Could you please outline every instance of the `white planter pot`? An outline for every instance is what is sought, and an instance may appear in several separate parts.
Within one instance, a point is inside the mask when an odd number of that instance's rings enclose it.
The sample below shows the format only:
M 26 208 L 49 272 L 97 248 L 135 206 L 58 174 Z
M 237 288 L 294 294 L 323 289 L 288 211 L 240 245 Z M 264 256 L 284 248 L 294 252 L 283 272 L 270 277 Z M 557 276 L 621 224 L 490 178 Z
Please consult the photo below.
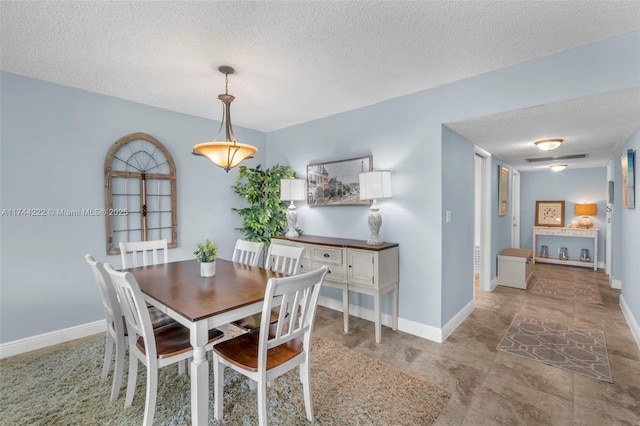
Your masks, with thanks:
M 200 263 L 201 269 L 201 276 L 204 277 L 210 277 L 215 276 L 216 262 L 214 261 L 212 262 L 202 262 Z

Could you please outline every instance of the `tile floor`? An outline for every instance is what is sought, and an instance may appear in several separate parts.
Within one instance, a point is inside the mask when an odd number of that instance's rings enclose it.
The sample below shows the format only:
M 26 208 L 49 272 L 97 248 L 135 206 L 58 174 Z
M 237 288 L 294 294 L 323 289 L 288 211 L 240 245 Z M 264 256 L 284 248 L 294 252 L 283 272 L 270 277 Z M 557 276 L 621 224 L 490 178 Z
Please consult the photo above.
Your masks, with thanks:
M 342 333 L 342 313 L 319 306 L 314 333 L 334 340 L 356 351 L 372 356 L 445 388 L 453 395 L 435 424 L 443 425 L 640 425 L 640 350 L 631 333 L 619 306 L 619 290 L 610 289 L 606 274 L 585 268 L 540 264 L 535 264 L 534 274 L 554 279 L 585 281 L 598 283 L 604 305 L 596 305 L 536 295 L 523 290 L 499 286 L 491 293 L 477 292 L 474 311 L 444 343 L 437 343 L 383 327 L 382 344 L 375 344 L 373 323 L 351 316 L 349 334 Z M 596 328 L 604 331 L 614 383 L 610 384 L 502 352 L 497 352 L 496 348 L 517 312 L 534 317 L 546 318 L 585 328 Z

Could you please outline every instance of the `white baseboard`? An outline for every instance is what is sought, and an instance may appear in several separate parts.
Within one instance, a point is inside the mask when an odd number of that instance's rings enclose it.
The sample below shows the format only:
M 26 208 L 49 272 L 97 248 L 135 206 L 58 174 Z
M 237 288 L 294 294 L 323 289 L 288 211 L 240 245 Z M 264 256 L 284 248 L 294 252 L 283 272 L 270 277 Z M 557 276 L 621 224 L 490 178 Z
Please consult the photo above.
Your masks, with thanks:
M 494 291 L 497 288 L 498 282 L 497 276 L 491 280 L 490 283 L 490 291 Z
M 621 308 L 622 311 L 638 346 L 640 349 L 640 325 L 637 320 L 634 316 L 625 300 L 622 294 L 619 299 Z
M 475 300 L 473 300 L 464 307 L 459 311 L 456 314 L 453 318 L 446 323 L 442 329 L 442 338 L 441 342 L 447 339 L 460 324 L 474 311 L 475 307 Z
M 599 261 L 601 262 L 597 262 L 598 268 L 599 269 L 603 270 L 605 269 L 605 265 L 604 261 Z
M 353 316 L 373 322 L 375 318 L 373 310 L 350 304 L 349 307 L 349 314 Z M 343 312 L 341 300 L 337 300 L 326 296 L 320 296 L 318 303 L 320 305 L 336 311 Z M 392 325 L 392 317 L 388 314 L 382 313 L 381 318 L 381 323 L 386 326 L 391 327 Z
M 617 280 L 612 278 L 610 274 L 609 277 L 610 287 L 613 289 L 622 289 L 622 282 L 621 280 Z
M 65 329 L 42 334 L 0 344 L 0 359 L 20 354 L 100 333 L 105 333 L 107 323 L 103 320 L 93 322 Z M 461 310 L 441 329 L 401 318 L 398 319 L 398 330 L 429 340 L 441 343 L 476 309 L 473 300 Z M 350 315 L 374 322 L 374 312 L 369 309 L 354 305 L 350 305 L 349 310 Z M 327 297 L 322 295 L 319 299 L 319 305 L 342 312 L 342 301 Z M 392 326 L 392 316 L 383 312 L 381 320 L 382 324 L 388 327 Z
M 474 310 L 475 306 L 473 300 L 459 312 L 447 323 L 443 329 L 419 323 L 401 318 L 398 318 L 398 329 L 409 334 L 439 343 L 442 343 L 470 314 Z M 369 321 L 374 321 L 374 314 L 373 310 L 353 305 L 349 305 L 349 314 Z M 343 312 L 342 305 L 342 301 L 324 296 L 320 296 L 318 304 L 320 305 L 339 312 Z M 392 326 L 392 319 L 391 315 L 382 313 L 381 324 L 390 327 Z
M 100 320 L 94 322 L 80 325 L 64 329 L 25 338 L 0 344 L 0 359 L 20 354 L 66 342 L 106 331 L 106 320 Z

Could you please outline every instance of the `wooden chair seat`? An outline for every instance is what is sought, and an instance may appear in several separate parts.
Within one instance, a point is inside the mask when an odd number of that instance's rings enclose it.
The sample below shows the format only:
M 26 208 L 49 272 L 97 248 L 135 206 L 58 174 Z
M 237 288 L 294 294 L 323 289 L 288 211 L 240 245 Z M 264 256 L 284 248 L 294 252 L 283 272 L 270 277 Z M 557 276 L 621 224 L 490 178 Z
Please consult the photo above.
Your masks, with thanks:
M 157 355 L 159 359 L 175 356 L 191 350 L 190 335 L 189 330 L 175 321 L 169 324 L 153 330 L 156 342 L 156 347 Z M 223 333 L 216 329 L 209 330 L 208 342 L 210 344 L 223 337 Z M 145 352 L 144 341 L 141 336 L 136 343 L 137 348 L 144 354 Z
M 239 367 L 251 371 L 257 371 L 258 365 L 259 333 L 259 329 L 256 329 L 232 339 L 220 343 L 216 345 L 215 349 L 219 356 Z M 267 352 L 267 369 L 270 370 L 294 358 L 303 351 L 303 342 L 299 339 L 295 339 L 270 349 Z
M 261 314 L 254 314 L 256 315 L 249 316 L 237 321 L 233 322 L 233 325 L 239 328 L 243 331 L 249 331 L 254 330 L 259 328 L 261 323 Z M 277 322 L 278 318 L 278 313 L 276 310 L 272 310 L 270 320 L 270 324 Z

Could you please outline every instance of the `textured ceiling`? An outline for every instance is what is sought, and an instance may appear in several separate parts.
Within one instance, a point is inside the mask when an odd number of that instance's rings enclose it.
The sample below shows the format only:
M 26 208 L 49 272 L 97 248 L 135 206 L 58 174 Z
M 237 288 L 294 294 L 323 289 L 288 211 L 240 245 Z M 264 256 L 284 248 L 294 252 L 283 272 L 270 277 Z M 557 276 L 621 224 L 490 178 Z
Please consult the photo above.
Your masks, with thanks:
M 221 108 L 216 96 L 224 91 L 224 76 L 216 71 L 223 63 L 237 69 L 230 79 L 228 91 L 237 97 L 233 105 L 233 123 L 264 132 L 323 117 L 436 86 L 640 29 L 640 2 L 553 2 L 523 1 L 491 2 L 296 2 L 137 1 L 125 2 L 95 1 L 1 1 L 0 5 L 0 66 L 2 70 L 201 117 L 220 119 Z
M 573 167 L 599 167 L 605 165 L 608 159 L 621 153 L 624 144 L 631 134 L 640 124 L 640 88 L 602 94 L 497 114 L 457 123 L 447 123 L 448 127 L 514 166 L 521 171 L 528 171 L 545 169 L 552 164 L 569 164 Z M 565 140 L 560 147 L 552 151 L 541 151 L 533 144 L 536 140 L 560 138 Z M 571 160 L 559 160 L 535 163 L 528 163 L 524 159 L 557 156 L 564 156 L 573 154 L 588 154 L 587 158 Z

